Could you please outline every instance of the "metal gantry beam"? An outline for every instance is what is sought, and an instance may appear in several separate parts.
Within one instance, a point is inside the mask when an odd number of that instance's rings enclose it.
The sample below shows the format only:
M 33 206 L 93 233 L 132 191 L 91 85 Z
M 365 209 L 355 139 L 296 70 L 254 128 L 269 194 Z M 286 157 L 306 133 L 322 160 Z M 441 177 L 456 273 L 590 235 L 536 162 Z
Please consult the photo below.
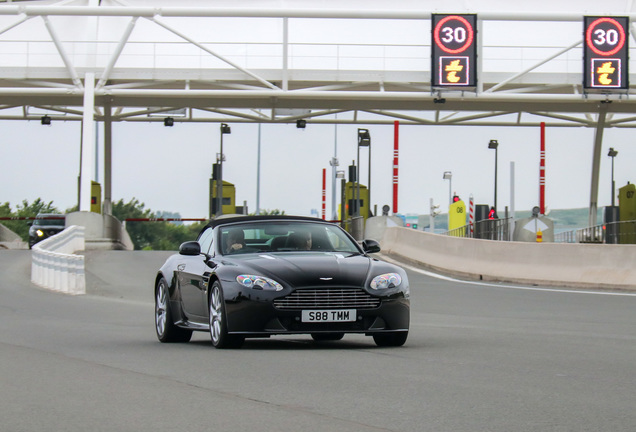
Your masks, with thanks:
M 389 66 L 379 70 L 364 68 L 343 69 L 340 65 L 340 47 L 388 50 L 396 47 L 394 43 L 323 44 L 338 51 L 338 65 L 331 69 L 317 63 L 314 70 L 294 67 L 294 49 L 302 50 L 317 44 L 294 42 L 290 22 L 295 19 L 413 20 L 431 21 L 431 12 L 420 10 L 384 10 L 292 8 L 197 7 L 139 7 L 118 1 L 116 6 L 96 6 L 93 0 L 88 6 L 20 4 L 0 4 L 0 18 L 8 17 L 0 31 L 0 54 L 6 59 L 15 44 L 52 44 L 59 57 L 57 62 L 31 62 L 34 53 L 25 51 L 26 61 L 0 68 L 0 119 L 33 119 L 40 116 L 29 112 L 28 106 L 51 111 L 51 118 L 83 122 L 82 158 L 94 159 L 94 135 L 90 126 L 94 121 L 115 122 L 163 121 L 159 114 L 185 108 L 189 114 L 177 120 L 185 122 L 285 123 L 303 119 L 316 123 L 351 124 L 392 124 L 397 120 L 404 124 L 488 126 L 537 126 L 548 118 L 547 127 L 588 127 L 596 130 L 590 205 L 591 214 L 596 201 L 603 130 L 608 127 L 636 128 L 636 86 L 621 94 L 584 93 L 581 89 L 582 71 L 541 72 L 541 68 L 580 48 L 580 32 L 561 46 L 544 47 L 543 57 L 527 61 L 520 59 L 518 67 L 503 71 L 484 67 L 489 48 L 479 44 L 478 87 L 464 90 L 431 88 L 428 67 L 392 68 L 393 57 L 383 59 Z M 281 20 L 281 33 L 278 43 L 281 60 L 270 67 L 249 67 L 247 60 L 239 61 L 219 50 L 220 44 L 202 40 L 189 34 L 189 28 L 180 29 L 170 20 L 203 17 L 223 19 L 248 18 L 272 18 Z M 180 47 L 195 47 L 203 58 L 216 58 L 223 66 L 208 67 L 185 65 L 181 67 L 156 67 L 156 57 L 142 66 L 125 65 L 124 58 L 129 47 L 146 47 L 146 42 L 133 39 L 139 18 L 177 37 L 182 45 L 161 41 L 153 42 L 152 48 L 165 47 L 177 60 Z M 477 11 L 480 34 L 488 22 L 583 22 L 581 13 L 538 13 Z M 84 40 L 61 36 L 64 29 L 56 26 L 53 18 L 63 17 L 83 23 L 104 18 L 101 25 L 120 19 L 123 24 Z M 12 31 L 39 17 L 46 31 L 26 41 L 11 39 Z M 83 177 L 80 210 L 86 210 L 91 182 Z M 418 55 L 412 60 L 420 60 L 431 46 L 426 44 L 415 45 Z M 303 114 L 279 114 L 280 109 L 304 110 Z M 621 15 L 636 21 L 636 14 L 629 12 Z M 89 171 L 90 163 L 82 160 L 82 168 Z M 256 40 L 245 45 L 260 47 L 260 41 Z
M 285 117 L 253 118 L 239 110 L 289 108 L 305 108 L 324 113 L 326 123 L 332 119 L 331 111 L 352 112 L 358 109 L 379 117 L 356 118 L 361 122 L 387 123 L 411 117 L 416 124 L 498 124 L 475 121 L 481 118 L 492 117 L 495 112 L 528 113 L 525 124 L 539 124 L 543 116 L 553 118 L 552 126 L 593 126 L 594 120 L 562 115 L 566 113 L 593 114 L 599 113 L 599 102 L 609 100 L 621 102 L 608 108 L 608 113 L 629 114 L 636 112 L 636 103 L 626 95 L 581 94 L 578 84 L 571 82 L 570 73 L 561 73 L 563 83 L 541 83 L 532 72 L 577 47 L 580 41 L 558 49 L 521 71 L 509 73 L 502 80 L 501 73 L 484 70 L 480 80 L 481 92 L 432 89 L 428 83 L 428 71 L 416 71 L 406 74 L 377 71 L 370 74 L 378 77 L 378 81 L 368 81 L 369 71 L 337 71 L 337 75 L 347 75 L 347 79 L 339 78 L 326 69 L 322 81 L 316 80 L 317 71 L 290 69 L 290 39 L 289 20 L 295 18 L 339 19 L 344 18 L 430 20 L 431 12 L 407 10 L 369 10 L 265 9 L 222 7 L 147 7 L 125 6 L 17 5 L 0 5 L 0 16 L 15 16 L 19 18 L 1 31 L 2 35 L 35 17 L 41 17 L 66 70 L 37 66 L 38 79 L 0 77 L 0 100 L 8 105 L 33 105 L 55 107 L 82 107 L 84 88 L 77 71 L 85 67 L 73 63 L 65 46 L 80 41 L 61 41 L 50 18 L 63 16 L 76 18 L 119 17 L 127 21 L 106 63 L 95 67 L 93 71 L 98 79 L 94 92 L 96 106 L 102 107 L 108 102 L 115 110 L 112 121 L 134 121 L 134 111 L 148 121 L 147 114 L 141 107 L 161 107 L 166 110 L 185 107 L 192 109 L 192 121 L 243 121 L 252 118 L 256 121 L 280 122 Z M 163 20 L 182 17 L 280 18 L 283 23 L 280 43 L 283 61 L 278 69 L 257 70 L 244 67 Z M 228 65 L 220 80 L 218 71 L 207 71 L 211 79 L 206 79 L 204 72 L 198 80 L 190 80 L 193 70 L 164 70 L 152 68 L 152 79 L 139 80 L 142 70 L 116 66 L 140 17 L 166 30 L 208 55 L 216 57 Z M 487 11 L 478 13 L 480 23 L 491 21 L 528 21 L 565 22 L 580 21 L 583 17 L 577 13 L 511 13 Z M 636 127 L 632 115 L 612 118 L 605 126 Z M 474 113 L 447 121 L 453 111 Z M 0 118 L 15 119 L 16 115 L 0 109 Z M 502 125 L 522 124 L 498 115 Z M 447 101 L 443 106 L 434 104 L 436 99 Z M 81 119 L 81 116 L 65 116 L 66 120 Z M 416 112 L 436 114 L 427 117 Z M 174 79 L 174 75 L 183 75 L 184 79 Z M 220 118 L 206 113 L 224 114 Z M 0 37 L 0 53 L 4 41 Z M 170 75 L 171 81 L 161 78 Z M 49 73 L 49 80 L 41 79 Z M 350 80 L 358 76 L 366 79 Z

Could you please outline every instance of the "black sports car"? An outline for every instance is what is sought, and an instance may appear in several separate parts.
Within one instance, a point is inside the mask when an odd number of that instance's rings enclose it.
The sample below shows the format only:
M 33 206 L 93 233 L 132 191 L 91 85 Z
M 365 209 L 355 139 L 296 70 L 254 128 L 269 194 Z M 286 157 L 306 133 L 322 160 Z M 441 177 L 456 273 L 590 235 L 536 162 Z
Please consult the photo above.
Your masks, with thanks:
M 158 273 L 155 282 L 155 325 L 158 338 L 161 342 L 188 342 L 194 331 L 209 331 L 213 345 L 218 348 L 240 347 L 246 338 L 265 337 L 281 334 L 310 334 L 316 341 L 339 340 L 347 333 L 361 333 L 372 336 L 378 346 L 402 346 L 407 339 L 410 319 L 409 285 L 406 273 L 402 268 L 370 257 L 369 253 L 379 252 L 380 246 L 375 240 L 366 240 L 360 245 L 345 231 L 337 225 L 313 218 L 290 216 L 236 216 L 212 220 L 200 233 L 197 240 L 180 245 L 179 253 L 169 257 Z

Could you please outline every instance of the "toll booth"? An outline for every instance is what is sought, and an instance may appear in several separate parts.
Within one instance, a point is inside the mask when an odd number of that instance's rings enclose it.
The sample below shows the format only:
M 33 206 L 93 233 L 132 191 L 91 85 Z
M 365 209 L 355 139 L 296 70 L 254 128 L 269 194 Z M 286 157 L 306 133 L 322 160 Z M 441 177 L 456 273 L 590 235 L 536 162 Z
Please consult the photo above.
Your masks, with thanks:
M 341 213 L 340 217 L 343 222 L 343 228 L 354 235 L 353 231 L 359 232 L 361 236 L 364 230 L 364 223 L 370 215 L 369 203 L 368 202 L 369 192 L 367 186 L 350 181 L 344 184 L 344 191 L 343 195 L 344 201 L 344 214 Z M 359 197 L 358 194 L 358 185 L 359 187 Z
M 449 219 L 448 231 L 451 236 L 464 237 L 466 236 L 466 208 L 465 204 L 462 200 L 458 200 L 453 202 L 449 207 L 449 211 L 448 215 Z
M 91 197 L 90 212 L 97 213 L 101 214 L 102 205 L 101 192 L 101 184 L 95 181 L 91 181 Z
M 360 184 L 359 187 L 359 197 L 358 196 L 358 184 L 354 182 L 348 182 L 345 186 L 345 207 L 347 211 L 345 218 L 350 218 L 357 214 L 365 219 L 369 216 L 368 194 L 368 190 L 367 186 Z M 356 198 L 359 198 L 357 205 L 360 211 L 356 213 Z
M 636 222 L 629 222 L 632 221 L 636 221 L 636 185 L 628 183 L 627 185 L 620 188 L 619 191 L 619 218 L 621 223 L 619 224 L 618 243 L 623 244 L 636 244 Z
M 619 214 L 619 206 L 607 206 L 604 208 L 603 219 L 603 224 L 605 228 L 605 243 L 610 244 L 618 244 L 619 236 L 619 221 L 620 223 Z
M 476 204 L 475 209 L 474 225 L 473 229 L 474 233 L 474 238 L 481 239 L 491 239 L 491 224 L 488 219 L 489 206 L 484 204 Z
M 222 181 L 222 214 L 236 214 L 236 190 L 235 185 L 226 181 Z M 210 191 L 209 195 L 210 199 L 209 204 L 209 217 L 211 218 L 217 214 L 218 203 L 217 194 L 217 185 L 216 180 L 210 178 Z

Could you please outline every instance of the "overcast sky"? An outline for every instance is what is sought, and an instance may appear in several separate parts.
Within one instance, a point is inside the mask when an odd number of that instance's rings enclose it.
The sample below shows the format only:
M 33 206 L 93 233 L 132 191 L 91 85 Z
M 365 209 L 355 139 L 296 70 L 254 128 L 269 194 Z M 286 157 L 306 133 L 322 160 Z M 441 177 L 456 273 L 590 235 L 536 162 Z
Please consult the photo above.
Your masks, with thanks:
M 528 210 L 539 203 L 539 128 L 411 125 L 400 128 L 399 213 L 428 215 L 430 197 L 444 207 L 448 202 L 449 181 L 442 179 L 444 171 L 452 171 L 452 187 L 467 203 L 470 193 L 477 204 L 493 204 L 495 151 L 486 148 L 490 139 L 499 140 L 498 205 L 500 211 L 511 205 L 510 182 L 510 162 L 515 161 L 515 209 Z M 137 198 L 153 211 L 179 212 L 183 217 L 208 217 L 208 184 L 212 164 L 219 149 L 219 124 L 177 123 L 171 128 L 149 123 L 113 123 L 113 200 Z M 24 200 L 44 199 L 63 209 L 76 205 L 81 123 L 54 121 L 51 126 L 42 126 L 39 121 L 0 121 L 3 133 L 0 146 L 0 202 L 10 202 L 13 208 Z M 321 208 L 322 168 L 328 168 L 327 214 L 331 216 L 331 172 L 329 161 L 334 155 L 335 126 L 315 125 L 309 122 L 305 130 L 297 129 L 295 125 L 267 124 L 262 125 L 261 182 L 260 209 L 280 209 L 289 214 L 308 215 Z M 547 133 L 547 160 L 546 205 L 552 209 L 589 207 L 594 130 L 581 128 L 548 128 Z M 336 20 L 329 23 L 329 31 L 312 31 L 308 20 L 290 20 L 290 37 L 297 43 L 356 43 L 362 37 L 365 43 L 404 43 L 427 44 L 430 40 L 430 23 L 426 21 L 400 20 L 395 31 L 350 31 L 355 20 Z M 343 171 L 356 157 L 357 127 L 368 127 L 372 139 L 372 205 L 392 204 L 393 126 L 361 125 L 337 126 L 337 155 Z M 237 185 L 237 203 L 247 202 L 250 211 L 256 210 L 256 188 L 258 129 L 257 124 L 231 124 L 233 134 L 225 136 L 224 179 Z M 600 178 L 599 207 L 610 204 L 611 181 L 609 147 L 617 149 L 615 176 L 617 187 L 635 180 L 633 165 L 636 155 L 633 129 L 607 129 L 604 135 Z M 486 28 L 481 36 L 485 43 L 516 44 L 530 43 L 536 46 L 554 42 L 556 46 L 567 46 L 581 37 L 581 23 L 569 23 L 560 40 L 552 31 L 510 31 L 533 23 L 499 23 L 499 33 Z M 632 0 L 596 2 L 543 1 L 532 2 L 533 11 L 569 11 L 574 4 L 585 13 L 617 13 L 632 10 Z M 354 8 L 356 4 L 386 9 L 386 1 L 373 0 L 321 1 L 293 1 L 244 0 L 241 6 Z M 232 35 L 231 26 L 186 26 L 187 33 L 198 40 L 254 40 L 247 27 Z M 510 2 L 465 0 L 457 3 L 454 12 L 517 11 L 523 7 Z M 280 41 L 282 20 L 267 19 L 252 27 L 260 41 Z M 130 40 L 175 40 L 174 34 L 152 33 L 148 22 L 141 19 Z M 396 7 L 448 12 L 446 2 L 403 0 L 391 5 Z M 32 20 L 2 36 L 23 39 L 42 29 L 42 22 Z M 103 183 L 103 132 L 100 128 L 97 180 Z M 361 180 L 366 183 L 368 152 L 361 151 Z M 204 2 L 192 0 L 179 5 L 228 5 L 225 1 Z M 139 5 L 175 5 L 169 1 L 138 1 L 128 3 Z M 57 26 L 62 38 L 74 37 L 65 33 L 77 31 L 74 26 Z M 574 59 L 575 72 L 579 72 L 580 60 Z M 115 41 L 120 33 L 114 32 Z

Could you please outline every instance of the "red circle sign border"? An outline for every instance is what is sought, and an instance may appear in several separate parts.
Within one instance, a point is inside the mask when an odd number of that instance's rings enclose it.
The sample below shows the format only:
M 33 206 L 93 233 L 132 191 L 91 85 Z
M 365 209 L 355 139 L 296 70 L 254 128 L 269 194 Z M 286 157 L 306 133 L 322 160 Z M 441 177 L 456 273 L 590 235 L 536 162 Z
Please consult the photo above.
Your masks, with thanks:
M 589 48 L 595 53 L 599 55 L 606 56 L 610 56 L 616 54 L 624 46 L 626 37 L 625 36 L 625 32 L 622 25 L 619 24 L 615 19 L 607 17 L 603 17 L 597 19 L 589 25 L 586 34 L 586 43 Z M 609 51 L 602 51 L 596 48 L 593 44 L 591 40 L 591 34 L 593 30 L 596 26 L 603 22 L 609 22 L 613 24 L 618 28 L 620 35 L 620 42 L 617 47 Z
M 473 43 L 474 35 L 474 31 L 472 25 L 463 17 L 456 15 L 449 15 L 442 19 L 437 25 L 434 30 L 434 39 L 438 47 L 444 51 L 450 54 L 458 54 L 466 50 Z M 464 24 L 467 30 L 469 35 L 465 44 L 461 47 L 455 50 L 449 49 L 444 46 L 440 40 L 439 35 L 439 31 L 441 26 L 451 19 L 458 20 Z

